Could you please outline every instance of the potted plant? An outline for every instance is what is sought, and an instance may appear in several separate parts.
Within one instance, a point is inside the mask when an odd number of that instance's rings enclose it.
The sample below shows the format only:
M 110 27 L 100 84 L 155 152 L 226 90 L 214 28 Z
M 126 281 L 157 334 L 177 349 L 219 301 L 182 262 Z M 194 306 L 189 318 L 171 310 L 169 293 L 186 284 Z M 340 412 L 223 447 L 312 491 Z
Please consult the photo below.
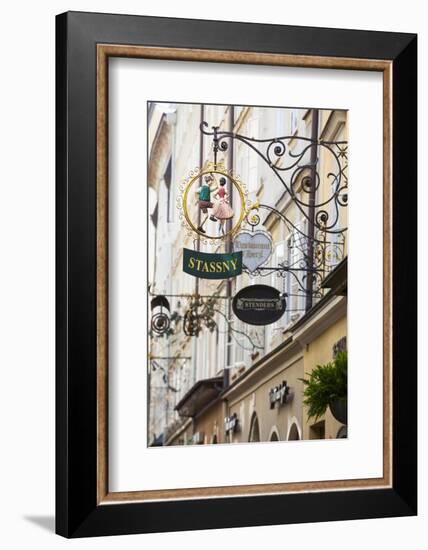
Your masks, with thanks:
M 308 418 L 315 418 L 315 420 L 324 414 L 329 406 L 334 417 L 343 424 L 347 424 L 347 352 L 339 352 L 333 361 L 324 365 L 317 365 L 310 374 L 308 379 L 301 379 L 305 387 L 303 395 L 304 397 L 304 403 L 308 408 Z

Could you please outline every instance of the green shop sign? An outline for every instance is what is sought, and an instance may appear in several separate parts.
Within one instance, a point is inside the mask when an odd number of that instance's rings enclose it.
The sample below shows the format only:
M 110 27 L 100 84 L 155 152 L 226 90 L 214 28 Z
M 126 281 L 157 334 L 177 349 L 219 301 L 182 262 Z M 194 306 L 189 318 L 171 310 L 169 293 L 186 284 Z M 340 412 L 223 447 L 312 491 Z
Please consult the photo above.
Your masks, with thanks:
M 195 277 L 210 279 L 222 279 L 234 277 L 241 274 L 242 270 L 242 251 L 237 252 L 220 254 L 205 253 L 183 248 L 183 271 Z

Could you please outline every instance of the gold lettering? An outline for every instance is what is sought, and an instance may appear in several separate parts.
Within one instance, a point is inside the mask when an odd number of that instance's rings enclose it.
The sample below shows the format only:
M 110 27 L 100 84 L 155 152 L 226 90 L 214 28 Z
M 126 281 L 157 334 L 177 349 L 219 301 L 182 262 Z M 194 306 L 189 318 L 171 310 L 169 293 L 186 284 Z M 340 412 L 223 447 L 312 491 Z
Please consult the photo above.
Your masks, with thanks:
M 197 259 L 196 262 L 197 266 L 197 270 L 199 271 L 201 270 L 201 266 L 202 262 L 200 259 Z
M 223 261 L 222 264 L 224 268 L 225 271 L 229 271 L 229 263 L 227 261 Z
M 189 262 L 189 268 L 194 268 L 195 264 L 195 262 L 194 257 L 190 257 Z
M 216 271 L 215 262 L 213 261 L 211 261 L 209 265 L 210 267 L 210 272 L 214 272 Z
M 216 264 L 216 271 L 218 272 L 222 272 L 222 267 L 221 262 L 217 261 Z
M 236 260 L 232 259 L 230 261 L 232 264 L 235 271 L 237 268 L 237 264 Z

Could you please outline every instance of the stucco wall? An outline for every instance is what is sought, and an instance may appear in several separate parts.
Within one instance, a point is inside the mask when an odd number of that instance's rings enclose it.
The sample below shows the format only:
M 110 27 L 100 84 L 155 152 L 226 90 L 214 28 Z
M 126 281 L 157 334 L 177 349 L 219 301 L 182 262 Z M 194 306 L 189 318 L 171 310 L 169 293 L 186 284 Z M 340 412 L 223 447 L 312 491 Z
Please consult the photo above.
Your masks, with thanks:
M 296 422 L 300 431 L 302 424 L 302 382 L 298 379 L 303 377 L 303 361 L 301 357 L 277 370 L 270 376 L 266 374 L 262 381 L 250 388 L 240 396 L 230 401 L 229 410 L 230 415 L 236 413 L 239 419 L 240 429 L 237 433 L 233 434 L 233 442 L 248 442 L 250 437 L 251 421 L 253 414 L 257 414 L 261 441 L 269 441 L 272 435 L 272 430 L 276 431 L 280 440 L 286 440 L 292 423 Z M 285 380 L 290 388 L 290 393 L 286 404 L 282 405 L 276 404 L 271 410 L 269 399 L 269 391 Z
M 322 333 L 319 337 L 315 338 L 312 342 L 306 345 L 304 353 L 304 359 L 305 379 L 316 365 L 327 363 L 333 361 L 333 345 L 347 334 L 347 317 L 342 317 Z M 334 418 L 328 408 L 326 414 L 318 419 L 318 421 L 325 421 L 325 438 L 336 438 L 338 431 L 342 425 Z M 303 427 L 304 438 L 309 440 L 310 432 L 310 426 L 315 423 L 312 418 L 308 423 L 306 408 L 303 413 L 304 418 Z

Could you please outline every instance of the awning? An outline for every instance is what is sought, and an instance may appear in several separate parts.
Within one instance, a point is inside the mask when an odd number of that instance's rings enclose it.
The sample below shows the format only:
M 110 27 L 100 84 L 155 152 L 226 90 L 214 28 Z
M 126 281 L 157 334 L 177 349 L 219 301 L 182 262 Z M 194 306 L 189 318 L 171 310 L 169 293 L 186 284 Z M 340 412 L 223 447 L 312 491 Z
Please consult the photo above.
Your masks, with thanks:
M 347 293 L 347 257 L 345 257 L 325 278 L 321 283 L 321 287 L 324 288 L 330 289 L 331 293 L 335 295 L 340 295 L 345 296 Z
M 215 400 L 223 389 L 223 377 L 216 377 L 198 381 L 194 385 L 184 396 L 176 406 L 175 408 L 181 417 L 193 417 L 210 403 Z

